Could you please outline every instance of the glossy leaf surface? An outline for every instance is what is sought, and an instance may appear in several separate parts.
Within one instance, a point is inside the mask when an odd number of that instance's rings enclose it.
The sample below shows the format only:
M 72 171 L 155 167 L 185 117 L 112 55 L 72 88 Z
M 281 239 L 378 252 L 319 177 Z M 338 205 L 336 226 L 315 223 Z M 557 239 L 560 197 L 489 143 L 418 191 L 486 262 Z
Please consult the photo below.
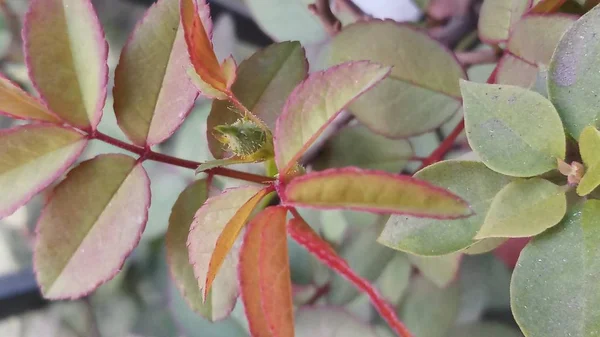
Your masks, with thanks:
M 80 164 L 68 173 L 67 177 L 56 187 L 50 200 L 43 210 L 37 225 L 37 236 L 34 249 L 34 263 L 37 280 L 45 297 L 52 299 L 78 298 L 90 293 L 103 283 L 111 279 L 120 271 L 125 259 L 137 244 L 147 221 L 148 209 L 150 205 L 150 181 L 141 164 L 131 157 L 118 154 L 109 154 L 96 157 Z M 110 249 L 106 249 L 106 243 L 110 243 Z

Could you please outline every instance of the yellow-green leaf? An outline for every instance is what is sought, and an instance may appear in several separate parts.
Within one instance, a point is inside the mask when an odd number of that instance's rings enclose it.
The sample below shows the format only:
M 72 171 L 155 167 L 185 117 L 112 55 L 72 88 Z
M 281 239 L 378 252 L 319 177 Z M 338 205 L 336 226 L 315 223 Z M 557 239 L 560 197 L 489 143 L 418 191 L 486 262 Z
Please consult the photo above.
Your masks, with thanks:
M 366 61 L 345 63 L 320 72 L 313 73 L 292 92 L 288 98 L 283 112 L 276 122 L 275 139 L 275 158 L 280 174 L 284 176 L 293 168 L 300 157 L 339 113 L 345 107 L 360 95 L 376 84 L 389 74 L 390 68 Z
M 217 196 L 210 198 L 195 214 L 187 241 L 189 252 L 189 260 L 193 265 L 194 274 L 202 291 L 203 300 L 205 299 L 217 274 L 228 255 L 243 227 L 249 219 L 254 209 L 265 195 L 270 191 L 262 186 L 246 186 L 228 190 Z
M 120 127 L 133 143 L 143 147 L 158 144 L 170 136 L 181 124 L 191 109 L 198 94 L 197 90 L 187 77 L 186 71 L 191 65 L 187 52 L 183 30 L 180 24 L 179 0 L 160 0 L 149 9 L 130 37 L 121 54 L 118 66 L 115 71 L 115 84 L 113 89 L 114 103 L 114 110 Z
M 189 306 L 195 311 L 210 321 L 216 321 L 224 318 L 232 311 L 239 293 L 237 273 L 238 253 L 239 247 L 234 247 L 217 274 L 214 284 L 206 300 L 203 303 L 202 294 L 194 275 L 192 265 L 189 261 L 188 249 L 186 245 L 187 239 L 194 215 L 207 199 L 208 195 L 208 188 L 206 180 L 197 180 L 186 188 L 180 195 L 173 207 L 169 220 L 169 225 L 165 239 L 167 254 L 167 259 L 171 274 L 177 287 Z
M 87 144 L 87 140 L 82 134 L 63 127 L 47 125 L 29 125 L 0 131 L 0 189 L 5 192 L 0 194 L 0 218 L 10 215 L 18 208 L 24 204 L 62 175 L 75 161 Z
M 484 164 L 493 170 L 506 175 L 521 177 L 528 177 L 538 175 L 557 168 L 557 159 L 565 159 L 566 141 L 561 120 L 552 103 L 541 95 L 523 88 L 507 85 L 478 84 L 473 82 L 461 81 L 461 88 L 463 96 L 466 134 L 472 149 L 480 157 Z
M 438 287 L 442 288 L 448 286 L 455 278 L 459 269 L 460 263 L 462 257 L 462 253 L 451 253 L 451 254 L 439 256 L 421 256 L 409 254 L 408 255 L 409 260 L 417 267 L 423 276 L 433 283 Z
M 55 188 L 49 203 L 45 206 L 37 226 L 37 237 L 34 249 L 34 261 L 37 280 L 45 297 L 52 299 L 78 298 L 87 295 L 100 285 L 114 277 L 121 269 L 125 259 L 138 243 L 146 223 L 150 201 L 150 181 L 141 163 L 129 156 L 118 154 L 105 154 L 84 162 L 69 172 L 66 178 Z
M 528 0 L 485 0 L 481 6 L 480 15 L 478 23 L 478 33 L 481 40 L 489 44 L 493 44 L 507 40 L 509 36 L 511 29 L 521 18 L 525 13 L 532 3 Z
M 577 193 L 581 196 L 587 195 L 600 185 L 600 132 L 593 126 L 587 126 L 581 133 L 579 140 L 579 147 L 581 156 L 585 166 L 585 173 L 577 187 Z
M 407 137 L 426 132 L 438 127 L 451 117 L 460 107 L 460 90 L 457 80 L 466 78 L 465 72 L 452 53 L 441 44 L 424 32 L 417 30 L 412 26 L 391 21 L 371 20 L 349 25 L 333 38 L 330 48 L 330 65 L 350 61 L 366 60 L 392 66 L 391 74 L 377 86 L 351 104 L 349 109 L 361 123 L 380 134 L 395 138 Z
M 0 113 L 9 117 L 19 119 L 27 119 L 51 122 L 57 122 L 61 120 L 38 100 L 30 95 L 6 78 L 0 75 Z
M 390 174 L 382 171 L 365 170 L 349 167 L 338 169 L 332 169 L 314 173 L 310 173 L 292 180 L 286 187 L 284 193 L 280 195 L 284 204 L 292 206 L 309 207 L 321 209 L 347 209 L 360 210 L 377 213 L 411 214 L 418 217 L 454 219 L 472 215 L 472 210 L 466 202 L 452 193 L 421 180 L 406 176 Z
M 32 0 L 25 18 L 23 34 L 27 65 L 31 79 L 43 99 L 52 111 L 74 126 L 84 129 L 95 129 L 101 118 L 106 96 L 106 87 L 108 79 L 108 68 L 107 64 L 108 46 L 104 38 L 104 33 L 90 0 Z
M 503 188 L 493 200 L 483 225 L 475 238 L 480 239 L 495 237 L 502 237 L 509 238 L 534 236 L 559 223 L 566 212 L 567 204 L 565 189 L 541 178 L 515 180 Z

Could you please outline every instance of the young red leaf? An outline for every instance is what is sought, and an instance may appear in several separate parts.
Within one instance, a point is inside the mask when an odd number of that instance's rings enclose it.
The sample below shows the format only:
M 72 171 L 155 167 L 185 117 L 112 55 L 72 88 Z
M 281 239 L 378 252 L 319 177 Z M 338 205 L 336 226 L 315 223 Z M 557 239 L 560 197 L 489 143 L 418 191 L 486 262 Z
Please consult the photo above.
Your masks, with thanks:
M 210 11 L 208 6 L 204 0 L 181 0 L 181 20 L 183 27 L 185 39 L 189 55 L 193 66 L 193 70 L 188 70 L 188 74 L 194 83 L 203 94 L 211 98 L 226 99 L 235 78 L 236 65 L 231 57 L 226 59 L 221 66 L 213 49 L 213 45 L 211 39 L 212 22 L 210 18 Z
M 87 144 L 87 140 L 82 134 L 63 127 L 42 124 L 40 125 L 29 125 L 8 129 L 0 130 L 0 188 L 4 193 L 0 193 L 0 218 L 10 215 L 18 208 L 27 202 L 35 195 L 48 186 L 68 169 L 79 156 Z
M 82 129 L 95 129 L 101 118 L 106 96 L 106 87 L 108 79 L 108 68 L 107 64 L 108 46 L 104 37 L 104 33 L 90 0 L 32 0 L 24 22 L 23 35 L 27 66 L 31 80 L 43 99 L 51 110 L 72 125 Z
M 280 195 L 284 205 L 316 208 L 321 209 L 349 209 L 381 213 L 403 214 L 421 217 L 446 219 L 466 217 L 472 214 L 471 208 L 464 200 L 448 191 L 424 181 L 407 176 L 392 174 L 386 172 L 349 167 L 338 169 L 331 169 L 314 173 L 310 173 L 292 180 Z
M 272 191 L 264 186 L 246 186 L 228 190 L 217 196 L 210 198 L 195 214 L 187 242 L 189 250 L 189 261 L 193 264 L 194 274 L 197 278 L 199 287 L 203 290 L 203 299 L 205 299 L 218 272 L 243 227 L 262 198 Z
M 287 227 L 290 235 L 293 239 L 315 256 L 323 263 L 341 275 L 363 292 L 366 293 L 377 310 L 395 332 L 401 337 L 413 337 L 403 323 L 398 320 L 392 306 L 383 299 L 376 289 L 372 286 L 370 282 L 360 277 L 351 269 L 346 261 L 339 256 L 331 246 L 315 233 L 313 229 L 301 218 L 297 217 L 290 220 Z
M 238 253 L 238 248 L 234 247 L 229 254 L 218 273 L 207 300 L 203 303 L 202 294 L 193 272 L 193 268 L 189 261 L 188 249 L 186 243 L 192 221 L 195 213 L 204 203 L 208 196 L 207 180 L 197 180 L 186 188 L 180 195 L 174 205 L 169 220 L 169 226 L 165 237 L 169 269 L 177 287 L 188 304 L 192 309 L 209 320 L 214 321 L 225 318 L 234 308 L 239 291 L 237 275 Z
M 294 324 L 291 279 L 287 249 L 286 220 L 287 210 L 283 207 L 278 206 L 265 209 L 251 221 L 240 253 L 239 274 L 242 298 L 249 323 L 251 333 L 253 337 L 294 337 Z
M 37 280 L 45 297 L 51 299 L 71 299 L 85 296 L 113 277 L 120 271 L 125 259 L 138 243 L 146 223 L 150 201 L 150 181 L 141 163 L 129 156 L 118 154 L 107 154 L 98 156 L 82 163 L 68 173 L 67 177 L 54 190 L 49 202 L 44 208 L 37 224 L 34 252 L 34 263 Z
M 277 166 L 281 175 L 285 176 L 294 166 L 299 158 L 318 137 L 332 120 L 349 104 L 356 98 L 379 82 L 389 74 L 390 68 L 366 61 L 344 63 L 324 71 L 311 74 L 307 79 L 295 88 L 288 98 L 283 111 L 277 120 L 274 140 L 275 144 L 275 157 Z
M 13 118 L 19 119 L 34 120 L 52 122 L 59 122 L 60 118 L 53 113 L 38 100 L 27 93 L 8 79 L 1 75 L 0 76 L 0 114 Z
M 142 147 L 155 145 L 167 139 L 181 124 L 191 109 L 198 94 L 197 90 L 187 77 L 186 69 L 191 66 L 186 47 L 183 30 L 180 24 L 179 0 L 160 0 L 149 9 L 144 17 L 138 24 L 122 51 L 119 63 L 115 71 L 115 85 L 113 89 L 115 115 L 120 127 L 132 142 Z

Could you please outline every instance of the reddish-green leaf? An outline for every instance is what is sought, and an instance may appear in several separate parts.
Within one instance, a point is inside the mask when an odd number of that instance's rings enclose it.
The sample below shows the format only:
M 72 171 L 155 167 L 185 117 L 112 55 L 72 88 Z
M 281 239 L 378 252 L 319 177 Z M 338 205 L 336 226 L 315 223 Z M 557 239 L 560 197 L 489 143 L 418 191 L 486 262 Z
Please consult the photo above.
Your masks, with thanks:
M 87 144 L 87 140 L 82 134 L 63 127 L 47 125 L 29 125 L 0 131 L 0 188 L 3 192 L 0 196 L 0 218 L 12 214 L 16 209 L 24 204 L 39 192 L 48 186 L 68 169 L 71 164 L 76 160 Z
M 95 13 L 90 0 L 32 0 L 28 12 L 25 17 L 23 34 L 26 60 L 31 79 L 43 99 L 52 111 L 74 126 L 84 129 L 95 129 L 101 118 L 106 96 L 106 86 L 108 79 L 108 71 L 107 60 L 108 48 L 102 28 Z
M 270 46 L 256 53 L 240 64 L 232 90 L 241 103 L 266 124 L 271 130 L 275 130 L 275 122 L 282 110 L 286 99 L 295 87 L 307 76 L 308 66 L 302 46 L 297 42 L 282 42 Z M 215 158 L 223 158 L 224 154 L 223 146 L 213 135 L 215 126 L 233 123 L 241 117 L 240 113 L 236 112 L 230 102 L 214 100 L 207 122 L 207 136 L 209 148 Z
M 188 69 L 188 74 L 193 82 L 204 95 L 213 98 L 223 99 L 227 98 L 229 89 L 235 78 L 235 63 L 232 58 L 228 58 L 223 64 L 220 64 L 216 57 L 211 39 L 212 35 L 212 22 L 210 16 L 210 10 L 205 0 L 181 0 L 181 19 L 186 43 L 193 69 Z
M 532 0 L 485 0 L 480 11 L 480 16 L 478 24 L 478 29 L 479 37 L 484 41 L 488 43 L 495 43 L 502 42 L 508 39 L 512 26 L 520 20 L 532 3 Z
M 139 146 L 151 146 L 161 142 L 170 136 L 180 125 L 191 109 L 197 96 L 197 90 L 187 77 L 186 70 L 191 66 L 180 22 L 179 0 L 160 0 L 149 9 L 130 37 L 121 54 L 120 60 L 115 72 L 115 85 L 113 91 L 115 113 L 120 127 L 132 142 Z
M 34 261 L 37 280 L 45 297 L 52 299 L 78 298 L 89 293 L 113 277 L 120 271 L 125 259 L 138 243 L 147 220 L 148 209 L 150 205 L 150 181 L 140 162 L 126 155 L 110 154 L 99 156 L 84 162 L 69 172 L 66 179 L 56 187 L 50 200 L 43 210 L 37 226 L 37 235 L 34 250 Z
M 285 175 L 292 169 L 299 158 L 318 137 L 343 108 L 388 75 L 390 68 L 365 61 L 345 63 L 317 73 L 313 73 L 291 93 L 285 105 L 282 115 L 278 118 L 275 133 L 275 160 L 281 175 Z
M 349 167 L 341 169 L 332 169 L 305 175 L 291 181 L 280 196 L 285 205 L 317 208 L 322 209 L 333 209 L 344 208 L 381 213 L 408 214 L 422 217 L 441 218 L 459 218 L 468 216 L 472 214 L 471 208 L 464 200 L 446 190 L 417 179 L 407 176 L 396 175 L 380 171 L 358 169 Z
M 234 244 L 237 237 L 253 211 L 260 201 L 270 190 L 260 186 L 246 186 L 228 190 L 218 196 L 210 198 L 195 214 L 187 242 L 189 250 L 189 261 L 193 264 L 194 274 L 198 281 L 198 285 L 203 292 L 201 296 L 205 299 L 220 268 Z
M 60 119 L 46 107 L 37 99 L 31 96 L 9 80 L 1 75 L 0 76 L 0 114 L 5 115 L 12 118 L 53 122 L 58 122 Z
M 197 180 L 186 188 L 180 195 L 173 207 L 169 221 L 169 225 L 166 236 L 167 258 L 171 274 L 177 287 L 191 308 L 209 320 L 214 321 L 225 318 L 233 309 L 238 295 L 237 265 L 238 261 L 238 247 L 233 247 L 216 276 L 214 285 L 208 295 L 207 299 L 203 302 L 201 291 L 193 272 L 193 268 L 189 261 L 188 249 L 186 243 L 195 212 L 201 207 L 208 197 L 208 188 L 206 180 Z
M 264 210 L 251 221 L 240 254 L 239 274 L 242 298 L 249 323 L 251 333 L 253 337 L 294 337 L 294 325 L 291 280 L 288 255 L 286 228 L 286 218 L 287 210 L 283 207 L 271 207 Z

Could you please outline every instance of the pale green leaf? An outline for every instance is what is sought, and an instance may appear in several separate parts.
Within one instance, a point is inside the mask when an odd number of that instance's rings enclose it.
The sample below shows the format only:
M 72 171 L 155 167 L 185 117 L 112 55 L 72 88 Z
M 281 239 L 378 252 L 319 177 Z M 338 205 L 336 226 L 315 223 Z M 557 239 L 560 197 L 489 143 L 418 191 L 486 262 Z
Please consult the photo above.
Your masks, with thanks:
M 373 20 L 368 22 L 361 22 L 347 26 L 333 39 L 330 48 L 329 64 L 337 64 L 353 60 L 368 60 L 386 65 L 393 66 L 391 75 L 370 91 L 351 104 L 350 110 L 364 125 L 381 134 L 395 138 L 412 136 L 437 128 L 454 114 L 460 106 L 460 92 L 458 80 L 467 76 L 451 52 L 425 33 L 417 30 L 411 26 L 388 21 Z
M 27 65 L 31 79 L 42 97 L 52 111 L 73 125 L 85 129 L 95 129 L 101 118 L 106 96 L 106 87 L 108 79 L 108 68 L 107 63 L 108 47 L 101 27 L 90 0 L 33 0 L 25 17 L 23 34 Z
M 103 283 L 113 278 L 121 269 L 125 259 L 138 243 L 147 220 L 148 210 L 150 203 L 150 181 L 140 162 L 129 156 L 117 154 L 106 154 L 84 162 L 69 172 L 66 178 L 55 189 L 49 202 L 43 210 L 37 226 L 37 238 L 34 249 L 34 260 L 37 279 L 45 298 L 57 299 L 78 298 L 90 293 Z
M 499 323 L 487 322 L 480 322 L 476 323 L 466 324 L 459 325 L 452 329 L 446 337 L 521 337 L 523 336 L 518 330 L 505 325 Z
M 205 303 L 202 299 L 202 293 L 194 276 L 192 266 L 189 261 L 188 249 L 186 243 L 195 212 L 204 204 L 208 196 L 208 187 L 205 180 L 197 180 L 186 188 L 180 195 L 173 207 L 169 221 L 169 226 L 166 236 L 167 259 L 171 274 L 178 289 L 190 308 L 207 319 L 213 321 L 223 319 L 233 310 L 238 294 L 237 263 L 237 249 L 232 250 L 233 258 L 225 262 L 218 273 L 214 284 Z
M 335 167 L 355 166 L 367 169 L 377 169 L 395 173 L 401 172 L 404 167 L 413 155 L 413 150 L 409 141 L 404 139 L 394 140 L 376 134 L 362 126 L 345 128 L 332 138 L 322 150 L 312 166 L 318 169 L 323 169 Z
M 493 200 L 483 225 L 475 238 L 480 239 L 495 237 L 513 238 L 534 236 L 559 223 L 566 212 L 567 204 L 565 189 L 541 178 L 515 180 L 503 188 Z
M 560 115 L 566 129 L 573 138 L 578 139 L 581 132 L 588 125 L 600 126 L 599 110 L 600 102 L 599 88 L 600 84 L 600 63 L 597 58 L 600 53 L 600 15 L 600 7 L 596 6 L 572 25 L 570 29 L 564 34 L 554 53 L 550 65 L 548 80 L 548 87 L 550 99 Z
M 394 305 L 398 305 L 405 292 L 409 285 L 412 272 L 412 267 L 406 255 L 406 254 L 398 252 L 387 265 L 377 280 L 376 285 L 380 291 L 382 296 Z
M 430 166 L 418 172 L 415 177 L 447 189 L 467 201 L 475 215 L 462 219 L 450 220 L 427 219 L 408 216 L 392 216 L 379 237 L 378 242 L 395 249 L 419 255 L 444 255 L 461 250 L 474 244 L 473 238 L 482 225 L 488 209 L 494 197 L 500 189 L 510 182 L 512 179 L 492 171 L 480 162 L 460 161 L 445 161 Z
M 158 144 L 170 136 L 180 125 L 191 109 L 198 94 L 197 90 L 187 77 L 186 69 L 191 67 L 183 32 L 180 23 L 179 0 L 160 0 L 149 9 L 130 37 L 121 54 L 118 66 L 115 71 L 115 83 L 113 91 L 115 112 L 120 127 L 133 143 L 143 147 Z
M 232 87 L 232 91 L 241 103 L 263 121 L 271 130 L 275 130 L 275 121 L 283 109 L 285 101 L 294 88 L 306 77 L 308 70 L 304 49 L 298 42 L 283 42 L 274 44 L 259 51 L 243 62 L 239 66 L 236 80 Z M 232 124 L 241 117 L 240 112 L 236 112 L 236 108 L 228 101 L 214 100 L 207 122 L 207 133 L 208 145 L 214 158 L 223 158 L 225 154 L 222 145 L 213 135 L 214 129 L 217 125 Z
M 448 331 L 454 324 L 458 314 L 460 295 L 459 289 L 456 282 L 445 289 L 440 289 L 432 283 L 421 276 L 414 278 L 407 292 L 407 296 L 400 309 L 399 314 L 400 318 L 406 325 L 408 329 L 414 336 L 423 337 L 444 337 Z
M 377 337 L 373 328 L 366 324 L 347 312 L 341 307 L 307 307 L 299 310 L 296 314 L 295 323 L 296 326 L 295 337 L 334 337 L 338 336 L 351 337 Z
M 436 256 L 422 256 L 409 254 L 408 256 L 410 261 L 415 265 L 422 275 L 437 286 L 441 288 L 445 287 L 451 283 L 455 278 L 459 268 L 462 255 L 461 253 L 453 253 L 448 255 Z
M 500 173 L 513 176 L 526 177 L 538 175 L 557 168 L 557 159 L 564 159 L 566 147 L 566 141 L 561 121 L 555 109 L 549 101 L 540 94 L 519 87 L 506 85 L 479 84 L 462 80 L 461 85 L 463 96 L 466 130 L 469 143 L 474 151 L 488 167 Z
M 38 124 L 18 127 L 11 129 L 0 130 L 0 189 L 5 192 L 0 194 L 0 218 L 10 215 L 34 196 L 47 187 L 63 174 L 82 152 L 87 143 L 87 139 L 81 134 L 70 129 L 56 126 Z
M 481 7 L 478 25 L 478 32 L 481 40 L 491 44 L 501 42 L 508 39 L 512 27 L 519 21 L 530 5 L 530 1 L 526 0 L 485 0 Z
M 583 206 L 570 210 L 561 224 L 534 238 L 522 251 L 513 275 L 511 285 L 511 304 L 514 315 L 524 334 L 529 337 L 590 337 L 600 335 L 600 285 L 597 281 L 600 277 L 600 254 L 598 249 L 600 234 L 600 201 L 590 199 Z
M 275 133 L 275 158 L 280 174 L 285 176 L 294 166 L 299 158 L 318 137 L 332 120 L 352 101 L 379 82 L 389 74 L 390 68 L 366 61 L 345 63 L 319 72 L 313 73 L 294 90 L 287 99 L 283 113 L 278 117 Z
M 580 136 L 579 143 L 580 154 L 585 165 L 585 173 L 578 186 L 577 187 L 577 193 L 582 196 L 589 194 L 597 187 L 600 185 L 600 133 L 594 126 L 587 126 L 582 132 Z

